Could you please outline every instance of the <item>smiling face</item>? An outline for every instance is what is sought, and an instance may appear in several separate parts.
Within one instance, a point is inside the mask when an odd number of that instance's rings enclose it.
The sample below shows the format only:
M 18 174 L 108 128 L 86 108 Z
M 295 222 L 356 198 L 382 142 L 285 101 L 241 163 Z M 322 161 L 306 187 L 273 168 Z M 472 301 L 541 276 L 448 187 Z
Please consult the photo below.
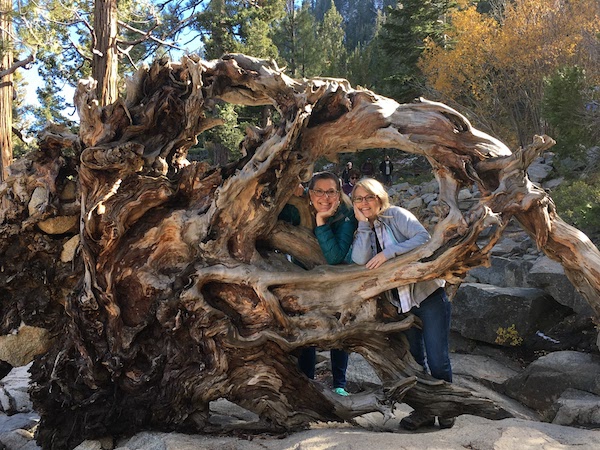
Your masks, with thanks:
M 355 204 L 357 207 L 367 219 L 371 221 L 375 219 L 379 213 L 381 209 L 381 202 L 378 197 L 370 193 L 362 187 L 358 185 L 353 192 L 353 199 L 362 198 L 361 202 Z M 367 200 L 368 197 L 371 200 Z
M 338 186 L 334 180 L 328 179 L 321 179 L 316 181 L 311 190 L 309 190 L 310 199 L 317 213 L 327 211 L 332 208 L 333 205 L 339 201 L 339 195 Z M 323 195 L 319 198 L 315 193 L 315 191 L 320 192 L 337 192 L 333 195 Z

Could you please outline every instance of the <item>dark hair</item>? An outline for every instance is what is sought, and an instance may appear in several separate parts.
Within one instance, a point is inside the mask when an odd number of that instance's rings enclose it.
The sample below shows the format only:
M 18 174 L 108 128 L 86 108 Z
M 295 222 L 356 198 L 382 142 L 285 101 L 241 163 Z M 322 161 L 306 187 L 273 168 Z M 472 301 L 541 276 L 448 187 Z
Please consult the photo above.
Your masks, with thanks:
M 308 187 L 309 189 L 313 189 L 314 186 L 317 181 L 329 179 L 335 182 L 339 191 L 342 191 L 342 185 L 341 180 L 338 176 L 331 172 L 327 171 L 321 171 L 323 172 L 318 172 L 314 174 L 309 182 Z
M 346 204 L 347 207 L 352 208 L 352 203 L 350 199 L 344 192 L 342 188 L 342 182 L 340 178 L 335 174 L 331 172 L 327 171 L 322 171 L 314 174 L 309 182 L 308 187 L 309 190 L 312 190 L 317 181 L 322 180 L 333 180 L 336 184 L 336 188 L 339 192 L 341 201 Z

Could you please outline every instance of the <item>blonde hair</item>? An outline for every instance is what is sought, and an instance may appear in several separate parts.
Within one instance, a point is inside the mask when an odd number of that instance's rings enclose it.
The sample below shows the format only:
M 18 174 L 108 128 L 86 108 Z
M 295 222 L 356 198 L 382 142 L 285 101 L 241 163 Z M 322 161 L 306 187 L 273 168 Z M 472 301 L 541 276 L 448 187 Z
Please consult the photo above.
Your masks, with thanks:
M 387 210 L 391 206 L 389 196 L 384 186 L 378 181 L 374 179 L 370 178 L 363 178 L 356 183 L 351 194 L 352 198 L 354 198 L 356 189 L 360 187 L 364 189 L 368 193 L 375 196 L 379 199 L 381 206 L 379 213 L 380 214 Z

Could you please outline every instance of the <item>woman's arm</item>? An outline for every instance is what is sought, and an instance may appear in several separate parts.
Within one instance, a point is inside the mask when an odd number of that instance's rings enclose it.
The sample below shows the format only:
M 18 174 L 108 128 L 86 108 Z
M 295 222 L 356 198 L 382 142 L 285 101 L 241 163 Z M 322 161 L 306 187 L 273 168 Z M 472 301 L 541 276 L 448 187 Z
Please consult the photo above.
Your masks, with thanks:
M 430 239 L 430 235 L 424 227 L 414 215 L 409 211 L 399 207 L 390 207 L 382 216 L 392 216 L 390 224 L 395 235 L 398 231 L 406 240 L 391 245 L 387 245 L 383 252 L 387 259 L 406 253 L 418 247 L 426 242 Z
M 352 245 L 352 259 L 355 264 L 365 265 L 375 254 L 375 253 L 372 247 L 372 237 L 374 232 L 371 227 L 368 221 L 359 221 Z

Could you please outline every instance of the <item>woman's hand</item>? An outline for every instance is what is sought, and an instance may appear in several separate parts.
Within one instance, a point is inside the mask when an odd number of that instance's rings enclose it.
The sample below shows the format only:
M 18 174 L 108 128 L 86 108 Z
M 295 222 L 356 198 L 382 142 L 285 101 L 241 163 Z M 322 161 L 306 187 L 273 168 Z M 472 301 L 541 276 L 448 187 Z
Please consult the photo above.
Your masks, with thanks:
M 337 202 L 332 203 L 331 207 L 328 210 L 319 212 L 316 215 L 316 224 L 317 226 L 321 226 L 325 224 L 328 218 L 332 217 L 336 212 L 340 204 L 340 200 L 335 201 Z
M 355 217 L 358 221 L 368 221 L 368 220 L 363 213 L 359 209 L 357 204 L 355 204 L 353 205 L 354 209 L 354 213 Z
M 366 267 L 369 269 L 375 269 L 381 266 L 387 259 L 383 252 L 380 252 L 370 260 L 367 262 Z

